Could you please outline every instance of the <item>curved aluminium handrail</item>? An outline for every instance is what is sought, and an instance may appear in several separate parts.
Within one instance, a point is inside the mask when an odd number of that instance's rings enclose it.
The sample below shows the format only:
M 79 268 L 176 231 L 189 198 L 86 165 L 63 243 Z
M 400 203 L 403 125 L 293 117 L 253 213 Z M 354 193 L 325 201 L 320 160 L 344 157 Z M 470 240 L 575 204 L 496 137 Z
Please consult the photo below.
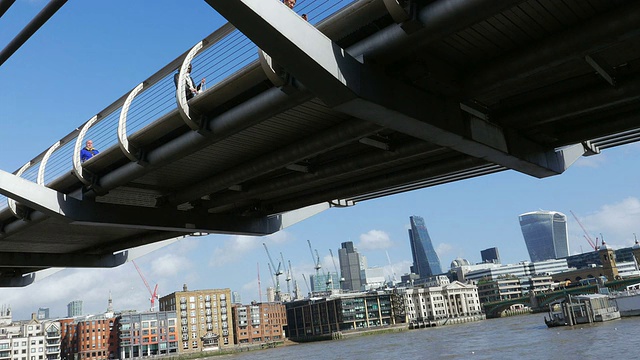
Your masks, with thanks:
M 55 150 L 61 145 L 61 141 L 58 141 L 50 147 L 45 154 L 42 159 L 38 170 L 37 180 L 37 184 L 42 185 L 44 185 L 44 181 L 46 165 L 50 157 Z
M 201 126 L 191 118 L 189 106 L 186 97 L 185 81 L 186 77 L 187 69 L 191 63 L 196 54 L 203 48 L 204 42 L 200 41 L 188 52 L 184 59 L 180 68 L 176 89 L 176 101 L 179 112 L 182 118 L 189 127 L 193 130 L 199 130 Z
M 87 122 L 84 125 L 77 137 L 74 149 L 73 156 L 73 172 L 80 181 L 86 185 L 91 184 L 91 181 L 84 176 L 80 155 L 84 138 L 88 130 L 98 119 L 98 115 L 96 115 Z
M 134 98 L 143 90 L 144 86 L 144 82 L 142 82 L 133 89 L 129 94 L 122 107 L 121 113 L 120 114 L 117 132 L 119 145 L 124 154 L 132 161 L 138 161 L 139 159 L 136 155 L 137 149 L 129 143 L 127 135 L 126 124 L 127 126 L 127 115 L 131 104 Z
M 16 201 L 10 198 L 7 198 L 7 203 L 9 208 L 13 214 L 17 217 L 18 217 Z M 15 175 L 19 177 L 32 165 L 32 161 L 29 161 L 19 169 L 17 173 Z

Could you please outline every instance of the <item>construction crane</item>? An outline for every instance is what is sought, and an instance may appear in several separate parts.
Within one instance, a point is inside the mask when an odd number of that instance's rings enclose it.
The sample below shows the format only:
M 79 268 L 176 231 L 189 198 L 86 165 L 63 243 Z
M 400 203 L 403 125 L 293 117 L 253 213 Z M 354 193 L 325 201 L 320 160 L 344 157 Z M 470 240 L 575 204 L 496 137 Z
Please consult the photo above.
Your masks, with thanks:
M 156 284 L 153 291 L 151 289 L 146 279 L 137 264 L 132 259 L 132 262 L 144 283 L 150 295 L 150 310 L 151 312 L 155 311 L 155 301 L 158 297 L 157 290 L 158 288 L 158 284 Z
M 329 249 L 330 254 L 334 268 L 337 277 L 339 277 L 340 287 L 341 289 L 343 284 L 345 280 L 338 271 L 335 260 L 334 256 L 331 249 Z
M 270 260 L 271 271 L 273 271 L 273 275 L 275 276 L 275 300 L 278 301 L 280 300 L 280 293 L 279 276 L 282 275 L 281 266 L 281 262 L 276 269 L 276 267 L 272 259 L 268 249 L 266 243 L 262 243 L 268 256 L 269 262 Z
M 584 233 L 585 238 L 593 249 L 594 250 L 598 250 L 598 242 L 597 237 L 595 242 L 592 240 L 587 231 L 583 225 L 573 211 L 569 210 L 579 225 L 582 229 Z
M 281 258 L 281 262 L 285 268 L 284 270 L 286 275 L 285 274 L 285 278 L 287 286 L 287 292 L 290 296 L 291 294 L 290 282 L 292 279 L 290 271 L 290 266 L 289 264 L 289 269 L 286 268 L 286 265 L 282 252 L 280 252 Z
M 303 275 L 304 282 L 308 291 L 309 295 L 311 295 L 311 291 L 309 287 L 309 284 L 303 272 L 302 277 Z
M 259 261 L 257 264 L 257 275 L 258 287 L 259 297 L 259 301 L 262 302 L 262 296 L 261 285 L 260 274 Z
M 325 283 L 327 287 L 327 289 L 333 289 L 333 281 L 332 276 L 329 270 L 327 272 L 327 278 Z
M 288 262 L 288 269 L 289 275 L 293 280 L 293 286 L 295 295 L 292 294 L 292 299 L 294 300 L 298 298 L 299 296 L 299 290 L 297 286 L 297 282 L 294 277 L 293 275 L 292 268 L 290 260 Z
M 316 249 L 316 258 L 314 258 L 314 255 L 310 240 L 307 240 L 310 251 L 314 265 L 314 268 L 316 272 L 314 283 L 314 290 L 318 291 L 317 290 L 319 277 L 321 267 L 320 260 Z

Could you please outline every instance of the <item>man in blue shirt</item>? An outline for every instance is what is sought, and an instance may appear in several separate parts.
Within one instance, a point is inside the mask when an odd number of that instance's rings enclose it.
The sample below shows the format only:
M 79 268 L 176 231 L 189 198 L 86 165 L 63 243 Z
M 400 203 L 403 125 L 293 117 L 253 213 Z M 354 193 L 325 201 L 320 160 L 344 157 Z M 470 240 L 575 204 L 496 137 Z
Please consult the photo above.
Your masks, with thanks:
M 98 154 L 99 152 L 97 149 L 93 148 L 93 144 L 92 140 L 88 140 L 87 139 L 85 148 L 82 149 L 80 154 L 80 158 L 81 162 L 84 162 L 94 156 Z

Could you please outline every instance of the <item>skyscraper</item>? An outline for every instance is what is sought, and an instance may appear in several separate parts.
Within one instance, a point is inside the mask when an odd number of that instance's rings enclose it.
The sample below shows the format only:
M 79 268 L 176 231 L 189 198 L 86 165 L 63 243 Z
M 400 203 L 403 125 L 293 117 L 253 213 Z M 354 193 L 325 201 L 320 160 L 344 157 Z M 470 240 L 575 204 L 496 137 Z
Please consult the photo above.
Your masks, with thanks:
M 497 246 L 492 248 L 489 248 L 481 251 L 481 254 L 482 262 L 489 263 L 501 263 L 499 254 Z
M 352 290 L 359 291 L 363 285 L 363 280 L 361 276 L 361 271 L 360 256 L 354 247 L 353 242 L 349 241 L 350 242 L 343 242 L 340 249 L 338 251 L 341 274 L 344 279 L 342 286 L 342 290 Z
M 569 256 L 569 250 L 567 224 L 566 215 L 555 211 L 537 211 L 523 214 L 518 217 L 523 235 L 531 261 L 535 262 L 566 257 Z
M 49 308 L 39 308 L 37 314 L 37 319 L 40 320 L 44 320 L 49 319 Z
M 70 317 L 81 316 L 82 314 L 82 307 L 83 303 L 82 300 L 76 300 L 69 302 L 67 306 L 67 316 Z
M 408 230 L 411 249 L 412 250 L 413 264 L 411 268 L 411 272 L 417 274 L 422 278 L 425 278 L 442 273 L 439 257 L 435 251 L 433 245 L 422 217 L 416 216 L 411 216 L 410 219 L 411 229 Z

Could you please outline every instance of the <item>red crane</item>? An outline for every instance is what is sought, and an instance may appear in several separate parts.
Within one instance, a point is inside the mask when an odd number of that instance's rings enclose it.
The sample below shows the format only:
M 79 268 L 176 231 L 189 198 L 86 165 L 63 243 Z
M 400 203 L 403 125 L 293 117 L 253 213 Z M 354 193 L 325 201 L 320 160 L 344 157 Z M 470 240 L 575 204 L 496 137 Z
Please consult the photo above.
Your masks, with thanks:
M 571 213 L 576 220 L 579 225 L 582 229 L 585 235 L 584 236 L 590 245 L 594 250 L 598 250 L 598 241 L 597 237 L 595 242 L 594 242 L 589 235 L 587 231 L 576 215 L 570 210 Z
M 148 283 L 137 264 L 132 259 L 132 262 L 144 283 L 150 295 L 150 311 L 155 311 L 155 301 L 158 297 L 157 292 L 158 284 L 156 284 L 153 291 L 151 289 Z

